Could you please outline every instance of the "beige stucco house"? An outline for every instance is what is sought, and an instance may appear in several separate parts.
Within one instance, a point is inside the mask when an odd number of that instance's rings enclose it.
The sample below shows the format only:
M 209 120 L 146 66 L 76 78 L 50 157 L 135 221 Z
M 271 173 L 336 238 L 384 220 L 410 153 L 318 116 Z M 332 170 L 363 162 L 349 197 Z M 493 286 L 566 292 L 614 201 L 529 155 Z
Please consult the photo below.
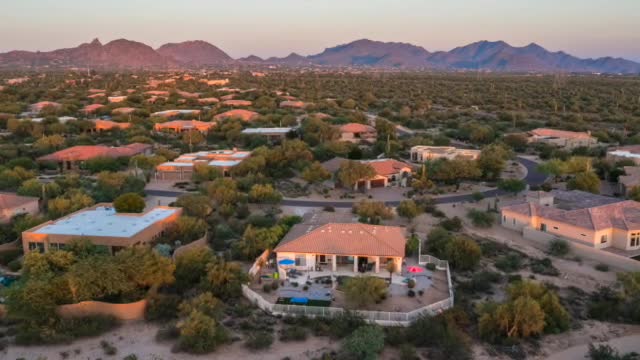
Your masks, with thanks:
M 428 161 L 440 159 L 442 158 L 452 160 L 456 158 L 461 158 L 469 160 L 476 160 L 480 155 L 481 151 L 472 149 L 461 149 L 449 146 L 413 146 L 410 151 L 410 155 L 411 161 L 420 163 Z
M 406 236 L 405 229 L 400 227 L 372 225 L 357 223 L 329 223 L 324 225 L 314 226 L 307 224 L 296 224 L 275 249 L 278 265 L 284 260 L 293 260 L 293 264 L 286 267 L 304 271 L 308 270 L 313 271 L 319 270 L 355 272 L 384 272 L 387 262 L 393 262 L 396 272 L 400 272 L 405 253 Z
M 538 143 L 543 143 L 571 150 L 578 147 L 589 147 L 597 144 L 597 139 L 588 132 L 578 132 L 543 128 L 540 128 L 529 131 L 529 142 Z
M 537 233 L 546 233 L 598 249 L 602 249 L 611 247 L 619 250 L 628 251 L 640 249 L 640 203 L 628 200 L 624 201 L 614 198 L 591 194 L 579 191 L 555 191 L 546 196 L 529 197 L 527 202 L 501 208 L 501 226 L 533 236 Z M 551 196 L 553 201 L 549 202 Z

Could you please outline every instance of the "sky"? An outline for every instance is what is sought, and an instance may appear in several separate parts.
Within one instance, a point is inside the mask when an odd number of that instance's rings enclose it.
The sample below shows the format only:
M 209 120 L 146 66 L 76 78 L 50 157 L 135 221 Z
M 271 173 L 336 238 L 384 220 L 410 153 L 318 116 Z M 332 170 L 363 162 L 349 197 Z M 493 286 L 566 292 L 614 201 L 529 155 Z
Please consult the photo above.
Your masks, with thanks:
M 306 55 L 319 53 L 325 48 L 364 38 L 382 41 L 407 42 L 424 47 L 430 51 L 447 50 L 481 40 L 503 40 L 515 46 L 523 46 L 533 42 L 553 51 L 562 50 L 580 57 L 616 56 L 640 61 L 640 0 L 233 0 L 8 0 L 0 0 L 0 52 L 12 50 L 35 50 L 46 51 L 58 48 L 73 47 L 98 37 L 103 43 L 121 38 L 143 42 L 155 48 L 165 43 L 189 40 L 205 40 L 217 46 L 235 58 L 254 54 L 262 57 L 285 56 L 292 52 Z

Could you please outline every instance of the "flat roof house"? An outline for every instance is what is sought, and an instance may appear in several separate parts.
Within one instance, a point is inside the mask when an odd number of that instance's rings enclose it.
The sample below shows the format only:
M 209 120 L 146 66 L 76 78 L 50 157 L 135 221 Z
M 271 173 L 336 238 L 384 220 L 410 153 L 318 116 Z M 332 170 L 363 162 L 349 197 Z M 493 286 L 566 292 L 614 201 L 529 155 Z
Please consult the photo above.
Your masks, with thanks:
M 551 236 L 569 240 L 598 249 L 611 248 L 623 251 L 640 250 L 640 203 L 633 201 L 607 197 L 579 191 L 553 191 L 546 197 L 529 198 L 527 202 L 501 208 L 501 223 L 504 227 L 522 232 L 525 237 L 540 238 Z M 553 201 L 548 201 L 550 195 Z M 546 199 L 544 203 L 539 199 Z
M 272 128 L 248 128 L 243 130 L 241 134 L 248 135 L 256 135 L 265 137 L 272 142 L 281 141 L 285 139 L 289 133 L 293 132 L 295 128 L 289 127 L 276 127 Z
M 619 176 L 618 183 L 618 192 L 623 195 L 627 195 L 631 189 L 637 186 L 640 186 L 640 166 L 624 166 L 624 170 L 625 174 Z
M 45 252 L 51 249 L 62 249 L 73 240 L 83 238 L 89 239 L 93 244 L 106 247 L 112 253 L 122 248 L 151 243 L 160 236 L 172 224 L 178 219 L 182 212 L 181 208 L 158 206 L 142 214 L 117 213 L 110 204 L 98 204 L 92 207 L 83 209 L 54 221 L 49 221 L 23 232 L 22 239 L 24 252 L 35 251 Z
M 198 115 L 202 112 L 199 110 L 164 110 L 166 111 L 161 111 L 153 113 L 149 116 L 153 117 L 157 117 L 174 118 L 183 115 Z
M 625 160 L 629 160 L 633 161 L 636 165 L 640 165 L 640 145 L 631 145 L 629 146 L 618 147 L 612 150 L 607 151 L 606 158 L 611 161 L 615 162 Z
M 216 122 L 206 122 L 195 120 L 174 120 L 163 123 L 156 123 L 154 126 L 154 130 L 157 131 L 169 130 L 178 133 L 191 130 L 195 130 L 199 131 L 203 133 L 207 133 L 212 128 L 216 126 Z
M 54 153 L 37 158 L 38 162 L 54 162 L 58 164 L 62 171 L 79 169 L 81 164 L 88 160 L 100 157 L 108 157 L 112 158 L 129 157 L 136 155 L 143 154 L 150 155 L 152 150 L 152 146 L 148 144 L 134 143 L 120 147 L 111 147 L 100 145 L 84 145 L 76 146 L 61 150 Z
M 4 224 L 10 222 L 13 217 L 24 214 L 28 214 L 35 215 L 39 213 L 39 198 L 35 197 L 20 196 L 15 194 L 7 193 L 0 193 L 0 223 Z
M 340 140 L 355 143 L 366 142 L 371 143 L 375 143 L 377 140 L 377 132 L 375 128 L 371 126 L 363 124 L 357 123 L 350 123 L 339 126 L 338 128 L 340 132 Z
M 113 122 L 115 121 L 97 119 L 96 120 L 92 120 L 95 126 L 95 131 L 108 131 L 116 129 L 118 129 L 122 130 L 127 129 L 131 127 L 131 123 Z
M 591 136 L 590 132 L 577 132 L 544 128 L 538 128 L 528 132 L 529 136 L 529 142 L 539 143 L 543 143 L 563 148 L 570 149 L 578 147 L 589 147 L 597 144 L 597 139 Z
M 466 149 L 461 149 L 449 146 L 413 146 L 410 151 L 410 157 L 412 162 L 422 163 L 427 161 L 440 159 L 443 158 L 451 160 L 459 157 L 468 160 L 475 160 L 479 157 L 481 152 L 480 150 Z
M 60 103 L 48 101 L 43 101 L 32 104 L 29 107 L 30 112 L 35 113 L 39 113 L 44 109 L 48 107 L 54 108 L 57 109 L 61 107 L 62 106 Z
M 401 227 L 384 226 L 355 223 L 330 223 L 322 225 L 296 224 L 274 249 L 278 263 L 285 259 L 295 261 L 292 267 L 301 270 L 317 270 L 322 266 L 331 271 L 364 272 L 371 271 L 377 273 L 384 271 L 384 267 L 389 261 L 394 263 L 396 272 L 400 272 L 405 253 L 406 235 L 405 229 Z
M 235 149 L 231 150 L 226 150 L 204 151 L 193 153 L 184 154 L 172 161 L 163 163 L 157 166 L 155 177 L 158 180 L 190 180 L 193 175 L 194 167 L 199 164 L 203 164 L 218 168 L 222 171 L 224 176 L 228 176 L 231 168 L 239 164 L 245 159 L 249 157 L 251 153 L 248 151 L 239 151 Z

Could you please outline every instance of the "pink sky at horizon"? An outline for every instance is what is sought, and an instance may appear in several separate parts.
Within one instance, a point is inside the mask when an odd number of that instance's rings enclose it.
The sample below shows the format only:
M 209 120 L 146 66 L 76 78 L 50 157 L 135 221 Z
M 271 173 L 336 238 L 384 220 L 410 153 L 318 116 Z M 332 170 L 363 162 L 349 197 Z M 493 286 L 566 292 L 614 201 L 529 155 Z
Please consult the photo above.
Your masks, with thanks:
M 431 0 L 405 0 L 392 2 L 387 0 L 238 0 L 231 2 L 188 0 L 175 1 L 163 0 L 115 0 L 97 3 L 79 0 L 21 0 L 0 4 L 0 51 L 21 50 L 47 51 L 65 47 L 73 47 L 97 37 L 104 43 L 120 38 L 143 42 L 155 48 L 165 43 L 192 40 L 205 40 L 217 46 L 235 58 L 254 54 L 262 57 L 285 56 L 292 52 L 307 55 L 320 53 L 323 49 L 363 38 L 382 41 L 406 42 L 421 46 L 430 51 L 447 50 L 481 40 L 503 40 L 514 46 L 523 46 L 534 42 L 552 51 L 564 51 L 580 57 L 614 56 L 640 61 L 640 0 L 450 0 L 446 2 Z

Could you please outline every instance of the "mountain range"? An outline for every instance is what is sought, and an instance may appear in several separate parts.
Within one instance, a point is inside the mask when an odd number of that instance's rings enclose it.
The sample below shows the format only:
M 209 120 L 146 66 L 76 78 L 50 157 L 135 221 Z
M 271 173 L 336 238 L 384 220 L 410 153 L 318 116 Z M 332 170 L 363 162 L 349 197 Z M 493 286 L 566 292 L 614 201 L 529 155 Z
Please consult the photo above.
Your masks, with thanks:
M 276 65 L 292 67 L 313 66 L 437 70 L 460 71 L 529 72 L 563 72 L 640 74 L 640 63 L 620 58 L 606 57 L 594 59 L 582 59 L 563 52 L 552 52 L 534 43 L 521 47 L 514 47 L 503 41 L 480 41 L 448 51 L 430 52 L 422 47 L 406 43 L 383 42 L 364 39 L 326 49 L 319 54 L 304 56 L 294 53 L 282 58 L 273 57 L 264 59 L 253 55 L 245 58 L 234 59 L 217 47 L 205 41 L 191 41 L 165 44 L 156 49 L 142 43 L 123 39 L 114 40 L 104 45 L 97 39 L 76 47 L 45 52 L 15 51 L 0 54 L 0 68 L 69 67 L 113 68 L 187 68 L 238 65 Z

